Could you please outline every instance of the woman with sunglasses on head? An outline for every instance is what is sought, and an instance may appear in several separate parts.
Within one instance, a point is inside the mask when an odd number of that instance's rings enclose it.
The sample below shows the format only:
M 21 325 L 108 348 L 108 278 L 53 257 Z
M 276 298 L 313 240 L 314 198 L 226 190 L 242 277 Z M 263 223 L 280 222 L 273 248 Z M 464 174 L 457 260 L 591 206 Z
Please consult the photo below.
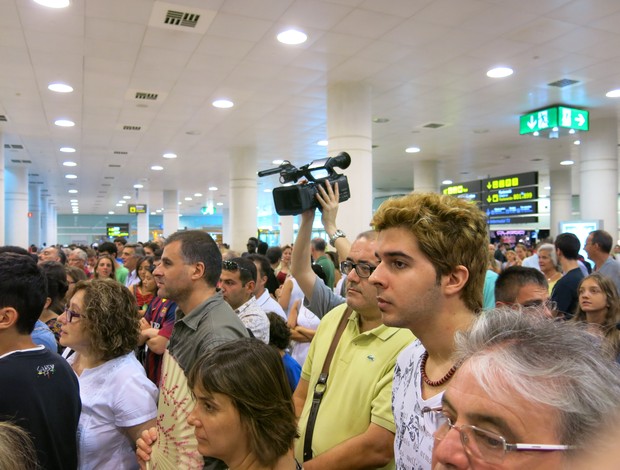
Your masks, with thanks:
M 598 273 L 594 273 L 582 279 L 578 287 L 579 303 L 573 321 L 587 323 L 589 330 L 601 335 L 604 339 L 604 345 L 619 363 L 620 361 L 620 331 L 616 327 L 620 321 L 620 298 L 614 283 L 611 279 Z
M 154 425 L 157 412 L 156 398 L 158 389 L 148 378 L 133 352 L 137 344 L 139 331 L 139 320 L 134 299 L 126 287 L 111 279 L 97 279 L 78 283 L 67 307 L 59 319 L 62 324 L 60 343 L 67 348 L 64 354 L 79 379 L 82 408 L 78 429 L 79 443 L 79 468 L 83 470 L 104 468 L 137 469 L 133 445 L 142 430 Z
M 222 460 L 228 469 L 279 470 L 298 470 L 302 467 L 295 461 L 292 451 L 293 442 L 297 435 L 297 428 L 290 388 L 285 375 L 281 359 L 276 349 L 254 338 L 248 338 L 228 342 L 209 351 L 194 364 L 188 375 L 188 382 L 195 400 L 194 408 L 186 421 L 193 426 L 198 443 L 198 450 L 202 455 Z M 144 432 L 138 442 L 138 455 L 142 468 L 146 468 L 144 461 L 150 459 L 151 446 L 156 438 L 156 429 L 152 429 Z
M 129 291 L 134 295 L 139 310 L 143 316 L 146 311 L 149 304 L 157 294 L 157 286 L 152 273 L 154 269 L 154 264 L 153 257 L 145 256 L 140 259 L 137 264 L 137 274 L 140 282 L 129 287 Z

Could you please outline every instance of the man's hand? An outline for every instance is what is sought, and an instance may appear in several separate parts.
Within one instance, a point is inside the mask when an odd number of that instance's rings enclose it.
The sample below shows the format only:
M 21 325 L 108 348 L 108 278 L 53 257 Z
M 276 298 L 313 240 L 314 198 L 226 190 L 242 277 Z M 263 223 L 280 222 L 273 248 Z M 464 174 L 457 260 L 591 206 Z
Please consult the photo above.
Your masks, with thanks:
M 321 218 L 323 226 L 329 236 L 332 236 L 337 229 L 336 219 L 337 217 L 339 202 L 339 188 L 337 182 L 332 186 L 329 181 L 325 180 L 325 188 L 319 185 L 316 197 L 320 204 L 322 209 L 322 214 Z
M 151 326 L 149 322 L 146 319 L 142 318 L 141 318 L 139 322 L 140 330 L 144 330 L 150 328 L 151 328 Z
M 146 470 L 146 462 L 150 460 L 150 456 L 152 452 L 152 447 L 153 443 L 157 440 L 157 431 L 156 427 L 152 427 L 148 429 L 143 431 L 141 436 L 136 442 L 137 449 L 136 450 L 137 459 L 141 470 Z

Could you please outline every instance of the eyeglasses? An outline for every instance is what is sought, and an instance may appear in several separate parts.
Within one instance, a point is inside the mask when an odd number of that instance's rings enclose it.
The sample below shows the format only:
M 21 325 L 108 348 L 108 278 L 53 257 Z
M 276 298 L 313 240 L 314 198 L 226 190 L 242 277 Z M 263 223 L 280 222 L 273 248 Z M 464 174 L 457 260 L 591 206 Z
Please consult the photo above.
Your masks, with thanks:
M 64 310 L 65 316 L 66 314 L 67 323 L 71 323 L 73 318 L 81 318 L 82 316 L 83 315 L 79 314 L 72 310 L 67 307 Z
M 243 270 L 251 274 L 250 270 L 242 266 L 240 266 L 237 262 L 233 261 L 223 260 L 222 263 L 222 268 L 227 271 L 232 271 Z
M 557 302 L 549 300 L 544 301 L 540 300 L 534 300 L 525 303 L 521 306 L 524 308 L 539 308 L 541 307 L 553 312 L 557 310 Z
M 433 438 L 439 441 L 443 440 L 452 429 L 459 432 L 461 442 L 467 454 L 474 458 L 482 460 L 490 464 L 498 464 L 502 462 L 507 452 L 516 451 L 563 451 L 575 448 L 575 446 L 550 444 L 513 443 L 507 443 L 504 437 L 498 434 L 484 430 L 476 426 L 466 424 L 458 426 L 440 410 L 436 409 L 428 410 L 438 415 L 438 426 Z
M 341 272 L 347 275 L 351 272 L 352 269 L 355 269 L 356 274 L 361 278 L 368 278 L 372 274 L 376 267 L 366 263 L 354 263 L 348 260 L 340 262 L 340 268 Z

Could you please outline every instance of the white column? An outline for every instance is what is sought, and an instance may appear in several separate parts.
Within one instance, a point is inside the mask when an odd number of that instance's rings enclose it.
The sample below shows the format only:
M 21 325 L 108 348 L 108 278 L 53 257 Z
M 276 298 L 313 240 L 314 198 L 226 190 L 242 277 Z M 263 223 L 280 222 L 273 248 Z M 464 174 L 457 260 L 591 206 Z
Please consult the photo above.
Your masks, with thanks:
M 246 147 L 233 149 L 231 158 L 229 225 L 230 231 L 228 232 L 231 249 L 241 252 L 245 251 L 246 242 L 248 238 L 257 234 L 257 181 L 256 156 L 255 149 Z
M 5 244 L 26 247 L 29 241 L 28 230 L 29 225 L 28 214 L 28 171 L 25 166 L 5 167 Z
M 340 173 L 345 173 L 348 179 L 351 196 L 349 200 L 339 206 L 338 227 L 343 230 L 352 241 L 359 232 L 370 230 L 370 221 L 372 217 L 373 187 L 372 162 L 372 114 L 370 86 L 357 82 L 340 82 L 329 85 L 327 101 L 328 111 L 327 127 L 328 133 L 328 156 L 333 157 L 345 150 L 351 157 L 351 165 L 345 170 L 336 169 Z
M 138 241 L 145 242 L 150 239 L 149 224 L 149 212 L 137 214 L 137 237 Z
M 33 244 L 40 248 L 41 244 L 41 198 L 40 185 L 30 184 L 28 188 L 29 190 L 29 212 L 31 215 L 29 218 L 29 244 Z
M 178 190 L 163 190 L 163 204 L 164 208 L 163 219 L 163 228 L 164 238 L 179 230 L 179 217 L 178 194 Z
M 222 238 L 223 242 L 231 246 L 231 242 L 230 219 L 230 209 L 222 209 Z
M 51 226 L 51 230 L 48 234 L 50 239 L 50 244 L 58 244 L 58 235 L 57 212 L 57 207 L 55 203 L 50 203 L 50 216 L 48 217 Z
M 431 160 L 423 160 L 421 161 L 414 161 L 413 168 L 413 189 L 415 193 L 428 192 L 439 193 L 437 161 Z
M 607 231 L 616 239 L 618 235 L 618 170 L 618 157 L 617 153 L 618 137 L 617 122 L 615 118 L 608 118 L 591 121 L 590 131 L 581 134 L 580 197 L 580 208 L 581 218 L 587 220 L 603 220 L 603 229 Z
M 279 242 L 280 246 L 289 245 L 293 244 L 294 238 L 294 216 L 286 216 L 282 217 L 279 217 L 280 233 L 280 240 Z
M 550 171 L 550 183 L 551 187 L 550 200 L 550 234 L 554 239 L 559 233 L 559 222 L 571 220 L 572 205 L 571 172 L 571 168 L 564 168 Z
M 4 164 L 4 140 L 2 131 L 0 129 L 0 195 L 4 196 L 5 187 Z M 0 196 L 0 246 L 5 244 L 5 198 Z
M 43 246 L 44 242 L 48 246 L 50 245 L 48 237 L 48 221 L 49 217 L 48 208 L 48 198 L 47 194 L 41 193 L 40 199 L 41 215 L 41 222 L 40 243 L 39 247 Z

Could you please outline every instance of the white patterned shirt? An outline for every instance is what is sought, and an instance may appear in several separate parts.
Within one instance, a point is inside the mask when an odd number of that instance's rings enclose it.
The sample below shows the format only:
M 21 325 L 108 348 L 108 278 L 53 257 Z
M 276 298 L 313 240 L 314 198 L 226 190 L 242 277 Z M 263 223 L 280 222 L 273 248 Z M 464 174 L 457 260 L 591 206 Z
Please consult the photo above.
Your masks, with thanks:
M 268 317 L 258 304 L 255 297 L 252 298 L 235 310 L 235 312 L 246 328 L 250 330 L 257 339 L 259 339 L 269 345 L 269 335 L 270 325 Z

